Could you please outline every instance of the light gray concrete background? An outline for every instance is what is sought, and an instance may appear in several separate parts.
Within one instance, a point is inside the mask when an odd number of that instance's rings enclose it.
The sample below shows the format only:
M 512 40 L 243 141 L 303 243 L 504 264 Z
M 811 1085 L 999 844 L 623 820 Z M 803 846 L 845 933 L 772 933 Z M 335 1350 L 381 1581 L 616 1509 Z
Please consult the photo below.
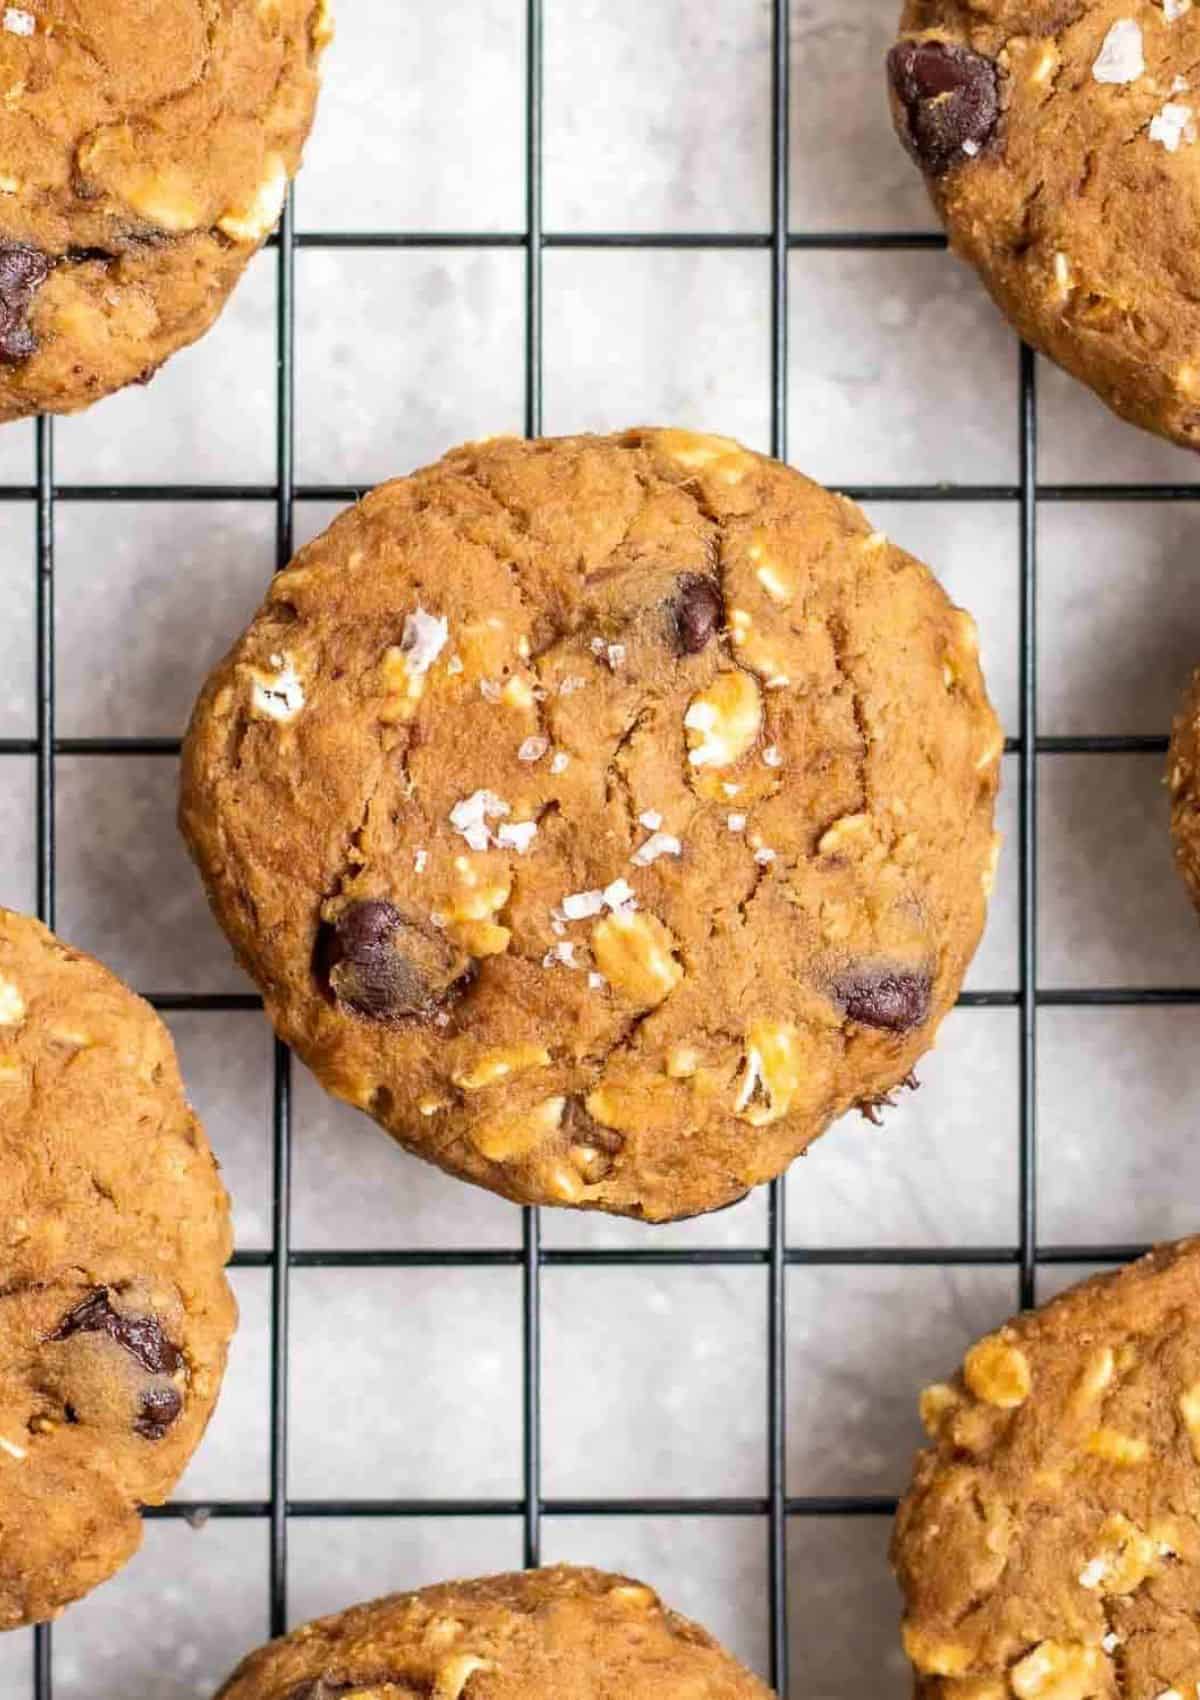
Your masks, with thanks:
M 552 230 L 765 231 L 769 218 L 769 0 L 546 0 L 546 224 Z M 291 1491 L 297 1496 L 520 1495 L 520 1363 L 517 1271 L 297 1272 L 292 1283 Z M 550 1270 L 544 1278 L 544 1490 L 553 1496 L 759 1495 L 765 1490 L 765 1274 L 758 1267 L 715 1270 Z M 1012 484 L 1017 475 L 1017 346 L 972 276 L 941 252 L 798 253 L 791 266 L 791 448 L 796 464 L 831 482 Z M 298 261 L 297 454 L 300 480 L 365 485 L 434 457 L 458 438 L 521 427 L 523 263 L 518 249 L 301 252 Z M 523 6 L 519 0 L 344 0 L 320 119 L 297 196 L 300 229 L 515 232 L 523 225 Z M 270 504 L 71 504 L 58 510 L 58 688 L 63 735 L 175 735 L 204 673 L 255 605 L 273 560 Z M 769 266 L 765 252 L 553 251 L 545 257 L 545 426 L 554 431 L 668 419 L 769 443 Z M 1018 1027 L 1013 1009 L 960 1010 L 884 1129 L 847 1122 L 795 1169 L 788 1190 L 788 1236 L 796 1247 L 1011 1246 L 1017 1233 Z M 788 1469 L 793 1494 L 894 1494 L 903 1488 L 917 1435 L 915 1393 L 1015 1302 L 1010 1269 L 797 1267 L 788 1274 Z M 1153 1239 L 1194 1228 L 1200 1169 L 1192 1109 L 1200 1090 L 1191 1008 L 1045 1010 L 1039 1024 L 1041 1236 L 1056 1245 Z M 1040 513 L 1040 731 L 1049 734 L 1161 733 L 1200 642 L 1193 506 L 1058 502 Z M 1170 867 L 1158 756 L 1046 755 L 1040 769 L 1041 981 L 1045 986 L 1187 986 L 1200 981 L 1200 936 Z M 175 836 L 173 763 L 146 757 L 59 762 L 60 927 L 149 992 L 243 989 Z M 200 1700 L 267 1628 L 266 1528 L 259 1518 L 149 1523 L 144 1553 L 54 1631 L 59 1700 Z M 262 255 L 213 334 L 155 381 L 58 428 L 58 475 L 65 482 L 269 482 L 273 475 L 275 260 Z M 795 230 L 928 230 L 923 189 L 890 134 L 880 74 L 896 0 L 792 0 L 792 218 Z M 306 1248 L 518 1246 L 518 1213 L 414 1163 L 297 1071 L 293 1243 Z M 880 1518 L 811 1518 L 789 1529 L 795 1700 L 899 1700 L 907 1691 Z M 639 1571 L 766 1669 L 766 1536 L 753 1517 L 547 1519 L 544 1553 Z M 391 1588 L 520 1563 L 517 1519 L 295 1520 L 288 1573 L 294 1621 Z M 239 1246 L 262 1251 L 270 1239 L 270 1038 L 255 1015 L 189 1014 L 173 1019 L 188 1079 L 235 1192 Z M 1018 541 L 1015 503 L 877 504 L 877 522 L 929 560 L 980 620 L 989 679 L 1010 733 L 1018 703 Z M 269 1274 L 238 1271 L 243 1320 L 221 1409 L 179 1495 L 261 1502 L 268 1492 Z M 1040 370 L 1041 477 L 1050 482 L 1193 480 L 1194 461 L 1117 423 L 1065 377 Z M 32 507 L 0 504 L 0 737 L 32 735 Z M 763 1246 L 768 1224 L 761 1195 L 733 1212 L 661 1232 L 556 1213 L 543 1222 L 550 1247 Z M 1001 812 L 1009 843 L 973 989 L 1013 991 L 1018 977 L 1015 762 Z M 0 900 L 32 903 L 32 762 L 0 759 Z M 0 1637 L 0 1700 L 27 1700 L 31 1642 Z M 0 432 L 0 481 L 32 480 L 32 428 Z M 311 536 L 334 510 L 302 503 L 296 530 Z M 1044 1292 L 1082 1270 L 1046 1270 Z

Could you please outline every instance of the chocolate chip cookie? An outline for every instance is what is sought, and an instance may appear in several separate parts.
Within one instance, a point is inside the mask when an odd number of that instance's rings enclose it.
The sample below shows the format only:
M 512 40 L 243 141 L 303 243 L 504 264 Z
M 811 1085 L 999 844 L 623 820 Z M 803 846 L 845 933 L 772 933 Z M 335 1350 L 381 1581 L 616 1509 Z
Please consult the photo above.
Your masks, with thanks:
M 330 1090 L 367 1111 L 410 1150 L 517 1201 L 581 1205 L 660 1221 L 720 1207 L 776 1174 L 850 1106 L 873 1107 L 907 1077 L 953 1002 L 982 926 L 997 845 L 991 826 L 1002 738 L 982 686 L 973 621 L 952 606 L 926 569 L 872 529 L 853 504 L 731 441 L 671 430 L 635 430 L 617 437 L 475 444 L 374 493 L 300 554 L 204 689 L 185 745 L 181 821 L 217 914 L 280 1032 Z
M 888 58 L 892 105 L 899 136 L 922 169 L 955 251 L 975 265 L 998 304 L 1024 338 L 1092 388 L 1122 417 L 1189 447 L 1200 445 L 1200 261 L 1193 235 L 1200 107 L 1200 9 L 1182 0 L 905 0 L 900 39 Z
M 904 1643 L 917 1672 L 917 1695 L 945 1700 L 1107 1700 L 1194 1696 L 1200 1678 L 1200 1628 L 1195 1611 L 1200 1575 L 1200 1239 L 1161 1248 L 1139 1263 L 1087 1281 L 973 1346 L 954 1382 L 925 1390 L 921 1412 L 934 1444 L 918 1458 L 914 1484 L 898 1515 L 893 1555 L 906 1601 Z
M 0 12 L 0 421 L 43 411 L 72 412 L 131 382 L 147 380 L 169 355 L 206 332 L 278 218 L 313 117 L 319 56 L 331 33 L 327 0 L 24 0 Z
M 236 1312 L 222 1269 L 231 1248 L 228 1203 L 202 1129 L 185 1102 L 171 1039 L 155 1014 L 96 961 L 68 947 L 32 920 L 0 909 L 0 1484 L 0 1631 L 48 1618 L 120 1569 L 141 1543 L 138 1505 L 164 1501 L 201 1438 L 218 1393 Z
M 622 1577 L 567 1566 L 448 1584 L 379 1600 L 312 1623 L 250 1655 L 221 1690 L 217 1700 L 399 1700 L 418 1695 L 437 1700 L 693 1700 L 771 1700 L 770 1691 L 696 1625 L 666 1608 L 649 1587 Z

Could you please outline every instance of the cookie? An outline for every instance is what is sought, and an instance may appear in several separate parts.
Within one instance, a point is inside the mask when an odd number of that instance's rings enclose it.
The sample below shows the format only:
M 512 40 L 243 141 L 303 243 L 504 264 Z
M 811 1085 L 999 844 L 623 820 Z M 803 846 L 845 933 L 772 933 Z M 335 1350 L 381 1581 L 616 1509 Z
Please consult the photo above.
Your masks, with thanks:
M 185 1101 L 170 1035 L 151 1009 L 94 960 L 64 945 L 37 922 L 0 908 L 0 1616 L 0 1631 L 47 1619 L 119 1570 L 141 1544 L 139 1505 L 165 1501 L 203 1434 L 218 1393 L 237 1312 L 222 1269 L 231 1249 L 228 1202 L 202 1129 Z
M 1195 904 L 1200 908 L 1200 671 L 1196 671 L 1191 680 L 1174 723 L 1168 759 L 1168 783 L 1171 799 L 1171 823 L 1176 864 Z
M 975 630 L 922 566 L 874 531 L 851 503 L 726 439 L 640 429 L 617 437 L 475 444 L 372 494 L 299 555 L 203 690 L 184 749 L 181 823 L 218 915 L 277 1027 L 328 1089 L 367 1111 L 410 1150 L 516 1201 L 579 1205 L 662 1221 L 723 1206 L 778 1173 L 851 1105 L 872 1108 L 909 1074 L 953 1002 L 980 932 L 996 851 L 992 820 L 1002 737 L 980 679 Z
M 70 413 L 131 382 L 148 380 L 168 356 L 205 333 L 278 218 L 314 114 L 319 56 L 331 33 L 327 0 L 24 0 L 0 11 L 0 421 L 44 411 Z
M 770 1691 L 723 1650 L 706 1631 L 666 1608 L 649 1587 L 623 1577 L 565 1566 L 448 1584 L 378 1600 L 307 1625 L 247 1657 L 220 1692 L 218 1700 L 403 1700 L 417 1695 L 446 1700 L 628 1700 L 771 1700 Z
M 1089 386 L 1120 416 L 1188 447 L 1200 445 L 1200 263 L 1193 237 L 1200 93 L 1192 91 L 1200 54 L 1200 9 L 1180 0 L 905 0 L 899 40 L 887 62 L 892 105 L 899 136 L 922 170 L 955 252 L 975 265 L 997 303 L 1025 340 Z
M 1085 1282 L 972 1347 L 955 1382 L 925 1390 L 921 1411 L 934 1445 L 918 1458 L 914 1484 L 898 1515 L 893 1555 L 906 1602 L 904 1645 L 917 1670 L 917 1696 L 949 1700 L 1161 1700 L 1164 1695 L 1193 1697 L 1200 1682 L 1200 1626 L 1195 1611 L 1200 1571 L 1200 1239 L 1161 1248 L 1136 1264 Z

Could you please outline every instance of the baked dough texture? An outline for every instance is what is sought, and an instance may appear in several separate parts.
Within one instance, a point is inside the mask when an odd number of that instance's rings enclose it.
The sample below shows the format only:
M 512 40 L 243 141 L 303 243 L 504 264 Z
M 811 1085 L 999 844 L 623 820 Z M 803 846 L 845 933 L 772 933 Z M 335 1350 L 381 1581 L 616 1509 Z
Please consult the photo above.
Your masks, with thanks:
M 1200 10 L 1188 0 L 906 0 L 901 38 L 889 57 L 889 79 L 897 132 L 922 169 L 955 251 L 975 266 L 1002 310 L 1026 340 L 1089 386 L 1120 416 L 1187 447 L 1200 445 L 1200 254 L 1193 236 L 1200 186 Z
M 141 1544 L 139 1505 L 165 1501 L 203 1434 L 218 1394 L 237 1311 L 222 1269 L 232 1248 L 228 1202 L 202 1129 L 184 1099 L 171 1038 L 155 1013 L 96 961 L 66 946 L 34 920 L 0 909 L 0 1631 L 47 1619 L 120 1569 Z
M 852 503 L 727 439 L 638 429 L 616 437 L 478 443 L 376 491 L 300 554 L 203 690 L 184 749 L 181 823 L 218 915 L 277 1028 L 331 1091 L 369 1112 L 409 1150 L 517 1201 L 577 1205 L 663 1221 L 723 1206 L 778 1173 L 851 1105 L 874 1110 L 931 1045 L 979 938 L 997 845 L 991 825 L 1002 739 L 979 673 L 975 629 L 920 564 L 873 531 Z
M 916 1695 L 926 1700 L 1192 1700 L 1200 1683 L 1200 1624 L 1196 1612 L 1200 1558 L 1200 1239 L 1161 1248 L 1136 1264 L 1085 1282 L 973 1346 L 954 1382 L 925 1390 L 921 1411 L 934 1444 L 918 1458 L 914 1483 L 898 1515 L 893 1555 L 906 1602 L 904 1643 L 917 1672 Z
M 667 1609 L 649 1587 L 626 1578 L 564 1566 L 556 1568 L 446 1584 L 384 1599 L 314 1622 L 250 1655 L 221 1690 L 217 1700 L 461 1700 L 760 1700 L 771 1700 L 770 1691 L 695 1624 Z
M 1200 671 L 1196 671 L 1189 683 L 1174 724 L 1168 759 L 1168 783 L 1171 799 L 1172 832 L 1176 864 L 1195 904 L 1200 909 Z
M 148 380 L 168 356 L 206 332 L 278 218 L 313 118 L 319 55 L 332 34 L 327 0 L 26 0 L 0 9 L 0 421 L 40 412 L 72 412 L 131 382 Z

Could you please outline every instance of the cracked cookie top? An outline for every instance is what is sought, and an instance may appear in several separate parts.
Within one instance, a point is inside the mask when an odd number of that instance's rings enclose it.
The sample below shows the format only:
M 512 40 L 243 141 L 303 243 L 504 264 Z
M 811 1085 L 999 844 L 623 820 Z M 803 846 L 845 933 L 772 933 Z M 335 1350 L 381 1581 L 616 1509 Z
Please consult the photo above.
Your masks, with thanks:
M 0 1550 L 0 1631 L 48 1618 L 115 1572 L 141 1543 L 139 1505 L 164 1501 L 204 1432 L 218 1393 L 236 1310 L 222 1269 L 231 1249 L 228 1202 L 201 1127 L 185 1101 L 170 1037 L 155 1013 L 97 962 L 63 944 L 37 922 L 0 908 Z
M 980 677 L 974 628 L 920 564 L 890 544 L 848 501 L 726 439 L 642 429 L 617 437 L 483 442 L 375 492 L 299 555 L 203 691 L 185 747 L 181 820 L 216 911 L 279 1029 L 329 1089 L 369 1112 L 413 1152 L 514 1199 L 584 1206 L 661 1220 L 715 1209 L 776 1174 L 849 1106 L 872 1107 L 909 1074 L 953 1002 L 980 932 L 996 850 L 991 820 L 1002 740 Z
M 684 1700 L 771 1700 L 770 1691 L 696 1625 L 666 1608 L 649 1587 L 620 1576 L 564 1566 L 431 1587 L 416 1593 L 392 1596 L 310 1624 L 250 1655 L 222 1689 L 217 1700 L 461 1700 Z
M 1200 1533 L 1200 1239 L 1161 1248 L 1139 1263 L 1085 1282 L 1036 1312 L 1020 1317 L 970 1349 L 954 1382 L 926 1389 L 920 1408 L 934 1445 L 918 1458 L 914 1485 L 899 1511 L 893 1553 L 906 1604 L 904 1643 L 917 1672 L 917 1695 L 957 1700 L 1192 1700 L 1200 1683 L 1200 1637 L 1195 1612 Z
M 27 0 L 0 9 L 0 420 L 42 411 L 71 412 L 132 381 L 148 379 L 165 358 L 206 331 L 250 259 L 275 225 L 313 117 L 319 55 L 332 34 L 327 0 Z
M 1195 200 L 1200 186 L 1200 10 L 1189 0 L 905 0 L 901 38 L 888 59 L 892 104 L 899 136 L 922 169 L 956 251 L 976 266 L 997 302 L 1025 339 L 1095 390 L 1119 415 L 1188 447 L 1200 445 L 1200 266 L 1193 238 Z

